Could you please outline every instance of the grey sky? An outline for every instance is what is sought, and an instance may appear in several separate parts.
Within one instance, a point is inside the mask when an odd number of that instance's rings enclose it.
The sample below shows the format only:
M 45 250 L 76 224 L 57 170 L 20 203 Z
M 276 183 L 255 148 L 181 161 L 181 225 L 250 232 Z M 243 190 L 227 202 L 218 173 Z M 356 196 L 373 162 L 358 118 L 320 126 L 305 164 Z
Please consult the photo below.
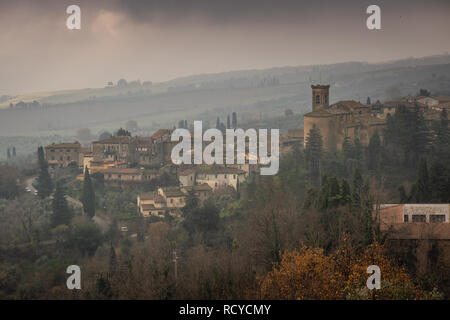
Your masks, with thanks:
M 346 1 L 230 0 L 226 1 L 204 0 L 157 0 L 152 1 L 132 0 L 67 1 L 63 0 L 28 0 L 6 1 L 0 2 L 0 94 L 61 89 L 105 86 L 107 81 L 116 81 L 120 78 L 162 81 L 191 74 L 292 65 L 322 64 L 355 60 L 376 62 L 413 56 L 417 57 L 449 52 L 450 4 L 449 0 Z M 382 12 L 382 31 L 370 31 L 365 28 L 366 9 L 369 4 L 379 4 Z M 79 4 L 82 12 L 82 31 L 67 30 L 65 8 L 71 4 Z

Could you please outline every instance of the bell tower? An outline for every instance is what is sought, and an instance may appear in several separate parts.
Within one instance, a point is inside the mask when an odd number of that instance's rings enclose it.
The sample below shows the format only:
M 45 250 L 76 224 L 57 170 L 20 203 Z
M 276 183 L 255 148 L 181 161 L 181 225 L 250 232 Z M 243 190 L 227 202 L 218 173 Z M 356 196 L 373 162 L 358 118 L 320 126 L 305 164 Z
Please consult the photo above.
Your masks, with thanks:
M 323 109 L 328 107 L 329 105 L 329 85 L 311 85 L 312 91 L 312 111 L 315 111 L 319 109 Z

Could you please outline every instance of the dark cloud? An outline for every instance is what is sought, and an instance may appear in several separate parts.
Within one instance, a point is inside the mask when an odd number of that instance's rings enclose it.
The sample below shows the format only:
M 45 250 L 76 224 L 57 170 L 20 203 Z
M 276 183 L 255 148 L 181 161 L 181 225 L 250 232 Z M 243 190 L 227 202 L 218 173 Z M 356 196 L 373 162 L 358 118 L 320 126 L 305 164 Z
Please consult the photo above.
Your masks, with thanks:
M 160 81 L 191 74 L 292 65 L 322 64 L 357 60 L 374 62 L 407 57 L 440 54 L 450 51 L 450 42 L 446 41 L 450 27 L 450 0 L 296 0 L 40 0 L 0 0 L 0 94 L 42 90 L 101 86 L 108 81 L 121 78 Z M 382 31 L 368 31 L 365 24 L 367 5 L 377 3 L 382 9 Z M 72 4 L 80 5 L 82 13 L 82 30 L 69 32 L 66 27 L 66 7 Z
M 374 2 L 366 0 L 349 0 L 345 1 L 335 0 L 218 0 L 118 0 L 118 7 L 128 13 L 135 21 L 146 22 L 166 19 L 170 22 L 175 22 L 193 16 L 204 19 L 209 22 L 226 23 L 244 22 L 249 19 L 274 18 L 281 16 L 319 16 L 324 13 L 328 14 L 333 13 L 344 15 L 358 14 Z M 450 8 L 450 0 L 380 0 L 375 3 L 388 13 L 398 14 L 403 11 L 429 9 L 435 7 L 442 9 Z

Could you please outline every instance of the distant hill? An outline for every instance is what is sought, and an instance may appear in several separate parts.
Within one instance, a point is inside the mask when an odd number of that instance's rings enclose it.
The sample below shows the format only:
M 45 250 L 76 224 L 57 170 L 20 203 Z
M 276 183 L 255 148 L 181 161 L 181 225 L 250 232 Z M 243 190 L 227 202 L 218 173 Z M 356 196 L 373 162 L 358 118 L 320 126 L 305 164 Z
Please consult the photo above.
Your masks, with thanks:
M 94 133 L 104 129 L 110 130 L 124 125 L 127 120 L 136 120 L 140 128 L 144 128 L 150 131 L 162 127 L 173 127 L 180 119 L 193 120 L 206 120 L 214 124 L 218 115 L 226 123 L 226 115 L 234 111 L 238 112 L 238 121 L 244 120 L 247 114 L 257 113 L 264 117 L 282 116 L 285 109 L 291 109 L 297 115 L 310 111 L 311 98 L 310 85 L 314 83 L 330 84 L 330 102 L 352 99 L 365 102 L 368 96 L 374 101 L 378 99 L 382 101 L 410 94 L 416 94 L 420 88 L 426 88 L 433 94 L 449 94 L 450 86 L 450 54 L 420 58 L 411 58 L 390 62 L 373 64 L 362 62 L 353 62 L 325 65 L 282 67 L 259 70 L 244 70 L 213 74 L 194 75 L 176 79 L 162 83 L 136 82 L 99 88 L 36 93 L 11 97 L 3 96 L 0 100 L 0 136 L 27 135 L 73 134 L 79 128 L 90 128 Z

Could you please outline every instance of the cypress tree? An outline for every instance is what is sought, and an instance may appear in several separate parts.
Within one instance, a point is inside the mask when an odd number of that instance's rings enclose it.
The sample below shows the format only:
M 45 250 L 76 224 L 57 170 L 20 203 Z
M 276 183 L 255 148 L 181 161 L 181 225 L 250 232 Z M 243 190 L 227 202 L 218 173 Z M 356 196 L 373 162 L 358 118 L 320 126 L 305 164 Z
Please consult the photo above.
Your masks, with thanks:
M 90 177 L 88 168 L 86 166 L 85 171 L 83 187 L 82 196 L 81 200 L 83 204 L 83 209 L 86 214 L 91 218 L 94 217 L 95 213 L 95 194 L 92 182 Z
M 322 137 L 320 131 L 320 129 L 313 125 L 308 134 L 306 138 L 305 156 L 310 174 L 310 180 L 313 185 L 318 185 L 320 177 L 320 165 L 323 153 L 323 148 Z
M 237 116 L 236 112 L 233 112 L 232 115 L 232 126 L 233 128 L 237 128 Z
M 39 171 L 37 179 L 37 188 L 38 196 L 42 199 L 46 198 L 46 197 L 50 196 L 53 190 L 53 183 L 50 176 L 48 172 L 48 165 L 44 157 L 44 152 L 42 147 L 38 147 L 38 157 Z
M 7 152 L 7 159 L 10 159 L 11 157 L 10 149 L 8 147 Z
M 230 117 L 231 116 L 227 115 L 227 129 L 230 129 L 231 127 L 231 122 Z
M 351 195 L 350 186 L 346 180 L 344 179 L 343 178 L 341 185 L 341 204 L 344 205 L 349 204 L 351 201 Z
M 53 212 L 51 218 L 51 223 L 53 227 L 61 225 L 70 225 L 71 213 L 65 195 L 63 187 L 61 183 L 57 183 L 55 191 L 53 198 L 52 205 Z
M 381 141 L 379 136 L 377 132 L 375 132 L 370 139 L 368 147 L 368 158 L 367 160 L 368 164 L 368 168 L 371 170 L 378 170 L 380 165 L 381 159 Z
M 431 191 L 429 178 L 427 162 L 425 158 L 422 158 L 420 161 L 419 168 L 417 186 L 417 201 L 420 203 L 428 203 L 431 197 Z
M 450 188 L 449 188 L 447 172 L 449 169 L 445 167 L 445 166 L 442 162 L 438 160 L 434 160 L 430 168 L 430 181 L 431 201 L 434 202 L 443 203 L 447 202 L 450 194 Z

